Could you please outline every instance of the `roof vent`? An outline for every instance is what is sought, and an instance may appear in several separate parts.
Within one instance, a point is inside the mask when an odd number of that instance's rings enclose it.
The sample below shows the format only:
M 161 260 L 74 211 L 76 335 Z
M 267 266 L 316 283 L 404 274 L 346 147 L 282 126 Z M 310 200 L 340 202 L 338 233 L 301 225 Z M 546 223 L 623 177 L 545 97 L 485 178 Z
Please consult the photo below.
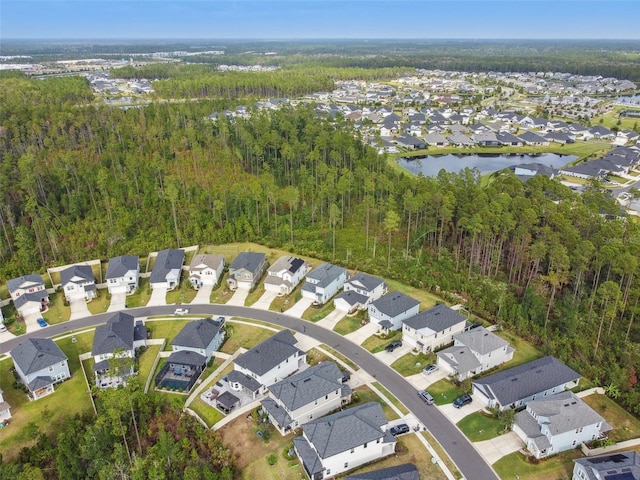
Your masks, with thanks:
M 518 380 L 518 378 L 512 378 L 511 381 L 514 382 Z

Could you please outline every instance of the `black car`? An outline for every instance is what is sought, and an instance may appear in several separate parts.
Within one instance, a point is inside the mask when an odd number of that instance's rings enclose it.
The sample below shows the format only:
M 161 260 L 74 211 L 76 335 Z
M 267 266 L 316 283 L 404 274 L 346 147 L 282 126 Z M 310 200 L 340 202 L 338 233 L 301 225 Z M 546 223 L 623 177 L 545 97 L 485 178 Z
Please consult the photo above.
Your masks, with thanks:
M 389 431 L 394 436 L 400 435 L 401 434 L 408 433 L 410 430 L 408 425 L 406 424 L 398 424 L 398 425 L 391 427 Z
M 468 394 L 464 394 L 454 400 L 453 405 L 456 408 L 460 408 L 465 405 L 470 404 L 472 401 L 472 397 Z
M 350 374 L 347 372 L 342 372 L 342 380 L 341 378 L 342 383 L 345 383 L 349 381 L 350 379 Z
M 388 352 L 392 352 L 397 348 L 403 345 L 401 340 L 395 340 L 385 347 L 385 350 Z

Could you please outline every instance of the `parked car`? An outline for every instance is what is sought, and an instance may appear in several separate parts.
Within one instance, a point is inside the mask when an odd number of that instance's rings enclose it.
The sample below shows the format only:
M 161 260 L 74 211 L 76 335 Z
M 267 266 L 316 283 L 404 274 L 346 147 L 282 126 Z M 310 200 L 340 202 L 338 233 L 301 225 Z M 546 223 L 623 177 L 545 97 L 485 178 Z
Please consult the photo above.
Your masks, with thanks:
M 397 348 L 403 345 L 401 340 L 396 340 L 394 341 L 393 341 L 385 347 L 385 350 L 388 352 L 392 352 Z
M 472 397 L 468 394 L 463 394 L 454 400 L 453 405 L 456 408 L 460 408 L 465 405 L 470 404 L 472 401 Z
M 408 433 L 410 430 L 408 425 L 406 424 L 399 424 L 390 428 L 390 433 L 394 436 L 396 436 L 401 434 Z
M 189 309 L 185 308 L 177 308 L 174 312 L 175 315 L 184 315 L 188 313 L 189 313 Z
M 345 383 L 349 381 L 350 379 L 350 375 L 349 373 L 345 371 L 346 372 L 342 372 L 342 380 L 341 378 L 342 383 Z
M 438 370 L 439 369 L 438 365 L 434 364 L 430 364 L 432 365 L 428 365 L 423 369 L 423 373 L 428 375 Z
M 418 392 L 418 396 L 429 405 L 430 405 L 434 403 L 434 399 L 431 394 L 424 390 L 419 390 Z
M 45 318 L 40 317 L 38 319 L 37 317 L 37 322 L 40 327 L 44 327 L 48 326 L 48 323 L 43 319 Z

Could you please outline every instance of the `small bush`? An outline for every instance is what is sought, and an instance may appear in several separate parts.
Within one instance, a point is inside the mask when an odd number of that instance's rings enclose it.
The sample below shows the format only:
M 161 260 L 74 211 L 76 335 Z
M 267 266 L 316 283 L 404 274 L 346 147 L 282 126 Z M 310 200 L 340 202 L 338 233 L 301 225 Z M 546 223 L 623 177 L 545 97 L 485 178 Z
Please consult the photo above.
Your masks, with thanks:
M 270 466 L 274 466 L 277 462 L 278 458 L 277 457 L 274 453 L 271 454 L 267 456 L 267 461 Z

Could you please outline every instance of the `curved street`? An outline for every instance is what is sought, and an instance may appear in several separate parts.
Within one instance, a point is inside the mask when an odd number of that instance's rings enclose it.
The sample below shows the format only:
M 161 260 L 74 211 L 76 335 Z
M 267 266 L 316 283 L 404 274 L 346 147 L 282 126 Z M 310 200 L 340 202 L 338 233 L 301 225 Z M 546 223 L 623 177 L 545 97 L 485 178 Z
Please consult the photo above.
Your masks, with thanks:
M 417 396 L 415 388 L 400 375 L 363 348 L 347 340 L 339 334 L 299 318 L 276 312 L 249 307 L 220 304 L 189 304 L 190 315 L 216 315 L 248 318 L 271 323 L 303 333 L 327 345 L 353 361 L 370 374 L 409 409 L 437 440 L 466 479 L 498 480 L 498 476 L 458 428 L 454 425 L 434 406 L 428 406 Z M 49 326 L 41 331 L 31 332 L 0 344 L 0 354 L 8 352 L 26 338 L 51 337 L 95 326 L 106 322 L 114 313 L 105 313 Z M 157 315 L 172 315 L 175 309 L 174 305 L 133 308 L 125 311 L 135 317 L 145 317 Z

